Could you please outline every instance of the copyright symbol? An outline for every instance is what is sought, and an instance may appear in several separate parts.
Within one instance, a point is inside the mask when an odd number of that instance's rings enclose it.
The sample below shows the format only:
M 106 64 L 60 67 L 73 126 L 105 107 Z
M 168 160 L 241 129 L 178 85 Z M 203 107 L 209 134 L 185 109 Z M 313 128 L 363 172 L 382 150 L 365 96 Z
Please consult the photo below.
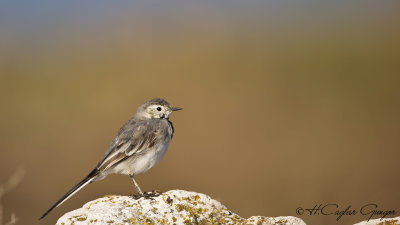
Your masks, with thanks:
M 298 207 L 296 210 L 296 214 L 299 215 L 303 215 L 304 211 L 305 210 L 301 207 Z

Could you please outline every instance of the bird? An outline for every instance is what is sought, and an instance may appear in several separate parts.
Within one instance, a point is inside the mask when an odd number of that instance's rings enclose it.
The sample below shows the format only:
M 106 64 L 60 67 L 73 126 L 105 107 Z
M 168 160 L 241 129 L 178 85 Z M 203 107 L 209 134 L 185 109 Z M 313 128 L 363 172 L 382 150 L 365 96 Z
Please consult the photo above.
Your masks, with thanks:
M 122 126 L 119 131 L 110 144 L 103 157 L 97 165 L 86 177 L 63 196 L 42 215 L 39 220 L 44 218 L 54 209 L 63 203 L 87 184 L 104 179 L 108 174 L 119 174 L 128 175 L 132 181 L 139 196 L 142 197 L 147 193 L 143 193 L 133 176 L 144 173 L 156 165 L 163 157 L 174 134 L 174 128 L 172 123 L 169 119 L 171 113 L 183 109 L 181 108 L 172 106 L 165 100 L 161 98 L 154 98 L 140 105 L 135 115 Z

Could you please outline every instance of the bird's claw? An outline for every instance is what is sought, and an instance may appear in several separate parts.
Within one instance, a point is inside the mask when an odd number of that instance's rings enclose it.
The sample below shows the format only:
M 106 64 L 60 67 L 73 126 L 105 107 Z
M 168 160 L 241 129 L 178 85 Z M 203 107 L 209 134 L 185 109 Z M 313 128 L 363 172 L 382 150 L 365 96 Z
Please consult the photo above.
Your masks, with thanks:
M 135 194 L 131 196 L 136 200 L 141 198 L 144 197 L 145 199 L 149 199 L 154 200 L 153 197 L 157 197 L 161 195 L 162 193 L 162 192 L 157 190 L 153 190 L 150 192 L 145 192 L 141 194 Z
M 153 190 L 150 192 L 145 192 L 144 191 L 143 196 L 148 199 L 152 199 L 152 197 L 156 197 L 160 196 L 162 192 L 157 190 Z

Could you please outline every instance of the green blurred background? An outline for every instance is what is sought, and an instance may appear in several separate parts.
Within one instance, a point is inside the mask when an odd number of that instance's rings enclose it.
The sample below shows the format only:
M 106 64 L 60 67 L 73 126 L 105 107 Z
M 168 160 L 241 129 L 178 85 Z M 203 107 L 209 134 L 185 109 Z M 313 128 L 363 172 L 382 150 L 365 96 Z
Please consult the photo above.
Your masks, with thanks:
M 138 181 L 144 190 L 158 189 L 162 190 L 181 189 L 205 193 L 220 201 L 239 215 L 246 217 L 253 215 L 275 216 L 296 215 L 296 207 L 310 208 L 317 204 L 338 203 L 343 210 L 349 205 L 355 210 L 367 203 L 377 203 L 380 209 L 400 211 L 399 199 L 400 69 L 400 3 L 396 1 L 282 1 L 278 0 L 268 1 L 104 1 L 0 1 L 0 183 L 4 182 L 20 164 L 28 171 L 21 184 L 3 198 L 6 217 L 13 211 L 21 220 L 19 224 L 54 224 L 59 216 L 96 198 L 109 194 L 129 195 L 135 191 L 128 177 L 116 175 L 87 186 L 40 222 L 36 219 L 70 188 L 82 179 L 100 160 L 119 127 L 134 114 L 141 103 L 157 96 L 185 109 L 172 115 L 176 133 L 167 154 L 160 164 L 144 175 L 138 176 Z M 368 218 L 359 214 L 336 221 L 336 216 L 298 216 L 309 224 L 351 224 Z

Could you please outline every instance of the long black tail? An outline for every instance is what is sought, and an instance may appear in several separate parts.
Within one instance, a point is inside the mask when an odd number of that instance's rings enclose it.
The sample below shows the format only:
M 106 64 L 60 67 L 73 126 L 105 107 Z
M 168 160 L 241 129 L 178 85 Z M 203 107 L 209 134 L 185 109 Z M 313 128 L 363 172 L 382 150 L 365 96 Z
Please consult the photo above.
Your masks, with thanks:
M 94 169 L 89 175 L 80 182 L 69 191 L 52 206 L 38 219 L 40 220 L 44 218 L 44 217 L 54 209 L 60 205 L 77 192 L 82 188 L 91 182 L 96 176 L 98 171 L 96 170 L 98 169 Z

